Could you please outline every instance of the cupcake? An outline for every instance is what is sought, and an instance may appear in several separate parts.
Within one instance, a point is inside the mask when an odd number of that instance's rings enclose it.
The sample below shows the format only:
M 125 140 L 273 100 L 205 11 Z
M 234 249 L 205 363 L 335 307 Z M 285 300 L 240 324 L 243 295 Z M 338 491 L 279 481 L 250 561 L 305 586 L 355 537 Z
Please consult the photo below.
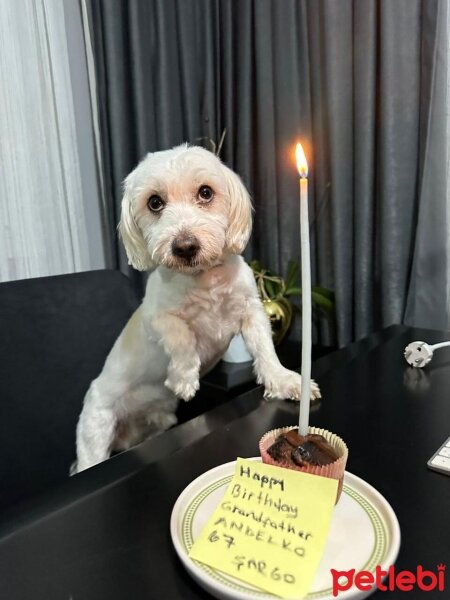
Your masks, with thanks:
M 286 427 L 267 432 L 261 439 L 259 445 L 261 457 L 264 463 L 308 473 L 336 479 L 339 481 L 336 504 L 341 494 L 345 468 L 348 455 L 348 448 L 341 438 L 326 430 L 309 426 L 309 432 L 307 436 L 299 436 L 297 427 Z

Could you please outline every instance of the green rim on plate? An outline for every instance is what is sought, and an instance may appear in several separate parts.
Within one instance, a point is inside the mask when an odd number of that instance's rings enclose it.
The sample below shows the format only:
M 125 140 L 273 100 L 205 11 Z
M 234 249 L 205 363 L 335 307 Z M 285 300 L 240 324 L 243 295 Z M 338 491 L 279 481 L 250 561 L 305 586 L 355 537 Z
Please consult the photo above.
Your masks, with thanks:
M 348 495 L 361 506 L 368 516 L 374 530 L 374 544 L 369 558 L 360 570 L 373 572 L 376 566 L 382 564 L 389 544 L 388 532 L 381 516 L 367 500 L 352 487 L 344 484 L 343 493 Z M 232 478 L 232 474 L 213 482 L 199 493 L 190 503 L 183 517 L 181 531 L 181 539 L 185 550 L 188 554 L 194 542 L 193 531 L 193 523 L 197 510 L 208 496 L 219 488 L 228 485 Z M 264 592 L 252 586 L 241 583 L 217 570 L 195 561 L 196 565 L 209 575 L 213 579 L 228 587 L 244 593 L 250 594 L 255 597 L 264 597 L 271 596 L 269 592 Z M 311 600 L 329 596 L 332 591 L 332 587 L 307 594 L 307 598 Z

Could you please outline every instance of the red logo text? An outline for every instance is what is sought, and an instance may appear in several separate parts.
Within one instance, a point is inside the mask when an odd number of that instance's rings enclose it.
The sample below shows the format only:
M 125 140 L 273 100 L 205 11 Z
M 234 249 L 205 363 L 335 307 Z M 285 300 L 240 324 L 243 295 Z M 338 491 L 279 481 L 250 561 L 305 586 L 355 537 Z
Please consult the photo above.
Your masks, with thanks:
M 443 564 L 438 564 L 436 572 L 424 569 L 422 565 L 418 565 L 415 572 L 406 570 L 396 571 L 393 565 L 388 570 L 384 570 L 379 566 L 375 567 L 375 572 L 367 571 L 361 571 L 357 572 L 353 569 L 346 571 L 338 571 L 331 568 L 332 580 L 332 592 L 334 597 L 338 596 L 340 592 L 348 590 L 354 585 L 358 590 L 367 591 L 375 587 L 380 591 L 391 591 L 398 590 L 407 592 L 416 589 L 427 592 L 433 590 L 444 591 L 445 587 L 445 572 L 446 566 Z

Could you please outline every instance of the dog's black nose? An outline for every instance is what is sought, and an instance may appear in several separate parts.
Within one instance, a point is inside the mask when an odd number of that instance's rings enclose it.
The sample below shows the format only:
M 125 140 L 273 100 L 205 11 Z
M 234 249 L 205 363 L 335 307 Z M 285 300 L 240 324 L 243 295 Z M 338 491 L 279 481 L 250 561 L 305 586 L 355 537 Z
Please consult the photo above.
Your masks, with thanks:
M 194 236 L 188 235 L 182 235 L 176 238 L 175 238 L 172 244 L 172 253 L 176 256 L 189 260 L 195 257 L 200 249 L 200 245 L 198 241 Z

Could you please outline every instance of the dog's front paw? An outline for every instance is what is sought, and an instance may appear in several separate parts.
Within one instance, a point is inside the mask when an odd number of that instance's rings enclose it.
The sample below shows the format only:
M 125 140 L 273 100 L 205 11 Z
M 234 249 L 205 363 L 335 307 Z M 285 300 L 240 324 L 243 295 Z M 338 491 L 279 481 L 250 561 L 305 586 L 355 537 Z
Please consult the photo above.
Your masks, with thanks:
M 186 377 L 180 378 L 180 376 L 174 377 L 173 375 L 169 375 L 165 382 L 165 386 L 173 392 L 177 397 L 187 401 L 191 400 L 195 395 L 199 388 L 199 380 L 198 376 Z
M 317 383 L 313 380 L 311 380 L 310 385 L 310 396 L 311 400 L 321 399 L 321 394 L 320 389 Z
M 281 400 L 285 399 L 296 400 L 300 400 L 301 388 L 301 376 L 294 372 L 284 368 L 278 370 L 265 380 L 265 392 L 264 397 L 267 399 L 276 399 Z M 310 397 L 312 401 L 321 397 L 319 386 L 311 379 Z

